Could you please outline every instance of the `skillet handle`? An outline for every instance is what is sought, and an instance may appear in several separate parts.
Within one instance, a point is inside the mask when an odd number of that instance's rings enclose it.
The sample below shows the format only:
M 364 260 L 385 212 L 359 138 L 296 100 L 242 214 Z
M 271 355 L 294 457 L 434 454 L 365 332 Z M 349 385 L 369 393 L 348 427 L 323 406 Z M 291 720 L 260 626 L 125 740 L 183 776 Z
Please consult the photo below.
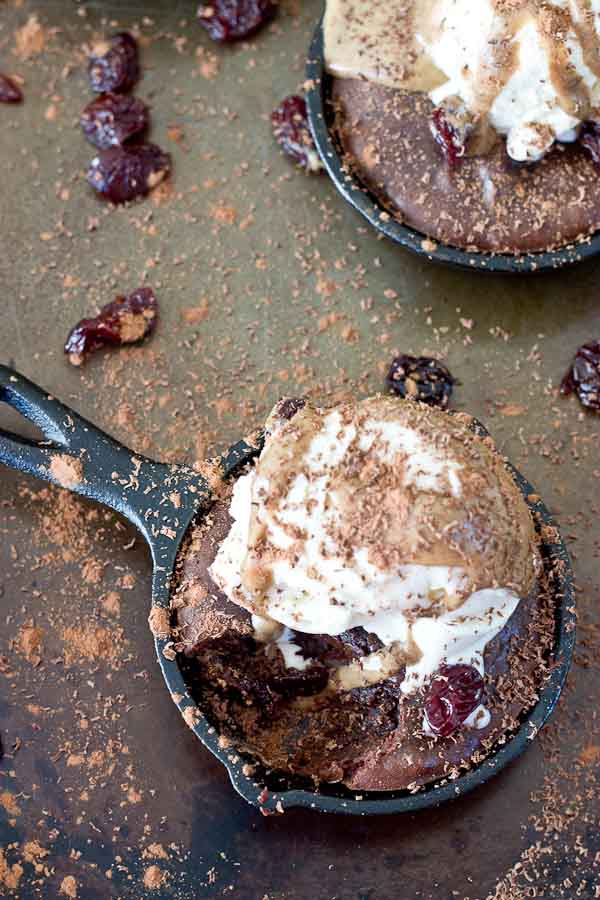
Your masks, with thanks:
M 193 514 L 210 497 L 210 490 L 205 480 L 191 469 L 155 462 L 133 453 L 23 376 L 8 367 L 0 365 L 0 402 L 6 403 L 39 428 L 45 436 L 45 441 L 31 441 L 0 429 L 0 463 L 47 481 L 108 506 L 123 515 L 137 527 L 149 543 L 156 569 L 168 567 Z

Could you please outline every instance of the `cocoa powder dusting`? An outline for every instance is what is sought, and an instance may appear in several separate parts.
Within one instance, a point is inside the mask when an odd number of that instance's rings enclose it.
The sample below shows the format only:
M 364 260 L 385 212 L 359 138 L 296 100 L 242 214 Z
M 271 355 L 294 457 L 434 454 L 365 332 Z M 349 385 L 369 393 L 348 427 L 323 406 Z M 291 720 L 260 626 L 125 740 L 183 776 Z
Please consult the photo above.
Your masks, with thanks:
M 59 486 L 68 489 L 72 489 L 82 482 L 83 478 L 83 466 L 80 460 L 77 460 L 65 454 L 55 454 L 50 464 L 50 473 Z
M 288 811 L 281 819 L 264 818 L 237 797 L 224 771 L 180 720 L 162 680 L 146 619 L 151 611 L 151 563 L 142 537 L 119 516 L 68 492 L 2 469 L 0 488 L 0 895 L 10 897 L 232 897 L 273 900 L 367 896 L 431 900 L 589 900 L 599 893 L 600 855 L 598 812 L 600 728 L 595 710 L 600 677 L 597 421 L 558 397 L 558 384 L 576 346 L 597 338 L 597 303 L 590 266 L 539 281 L 480 279 L 413 260 L 348 212 L 327 181 L 308 180 L 288 166 L 272 140 L 268 115 L 284 95 L 301 91 L 307 48 L 322 4 L 284 0 L 272 26 L 227 52 L 209 42 L 186 4 L 130 6 L 20 1 L 1 5 L 0 67 L 23 88 L 24 103 L 1 106 L 3 175 L 10 190 L 0 191 L 0 207 L 10 240 L 0 338 L 0 356 L 139 455 L 192 467 L 228 499 L 215 457 L 245 434 L 255 434 L 280 396 L 337 404 L 382 392 L 391 360 L 401 354 L 442 358 L 458 380 L 452 403 L 478 416 L 554 512 L 574 557 L 579 624 L 576 663 L 553 717 L 527 753 L 482 789 L 443 808 L 405 817 L 354 819 Z M 150 201 L 116 209 L 98 202 L 82 179 L 89 157 L 71 127 L 90 98 L 84 75 L 88 48 L 124 29 L 138 40 L 142 76 L 135 93 L 152 103 L 157 139 L 172 151 L 176 178 L 157 187 Z M 571 161 L 556 173 L 559 189 L 545 196 L 539 174 L 498 170 L 493 210 L 481 216 L 464 172 L 482 173 L 474 159 L 451 181 L 466 217 L 430 202 L 436 174 L 403 127 L 383 154 L 379 139 L 406 108 L 388 101 L 364 111 L 382 126 L 364 139 L 365 168 L 389 164 L 408 175 L 417 209 L 434 214 L 444 234 L 506 245 L 506 228 L 495 228 L 494 209 L 523 235 L 564 228 L 596 203 L 583 163 Z M 163 321 L 151 340 L 94 355 L 84 367 L 69 367 L 60 350 L 69 327 L 122 291 L 150 282 L 160 294 Z M 194 578 L 171 600 L 202 611 L 210 607 L 207 590 Z M 199 721 L 196 708 L 182 686 L 172 694 L 192 727 Z M 222 636 L 232 621 L 211 606 L 206 617 L 214 634 Z M 531 684 L 500 684 L 507 703 L 517 702 Z M 169 515 L 181 514 L 189 497 L 169 500 L 170 486 L 162 504 Z M 241 764 L 245 777 L 262 779 L 261 767 L 251 758 Z M 434 257 L 439 244 L 424 236 L 423 248 Z M 534 181 L 536 204 L 522 191 Z M 236 757 L 236 742 L 222 749 Z

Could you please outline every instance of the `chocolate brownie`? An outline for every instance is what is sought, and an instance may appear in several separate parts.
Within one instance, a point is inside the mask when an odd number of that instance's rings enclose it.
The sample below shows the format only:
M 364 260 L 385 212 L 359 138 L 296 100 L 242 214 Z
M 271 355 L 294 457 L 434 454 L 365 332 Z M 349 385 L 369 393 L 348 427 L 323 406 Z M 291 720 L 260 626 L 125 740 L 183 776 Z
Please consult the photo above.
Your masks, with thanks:
M 361 629 L 335 637 L 324 635 L 296 635 L 297 643 L 315 661 L 305 670 L 287 669 L 280 651 L 256 640 L 250 613 L 228 600 L 207 571 L 232 524 L 226 498 L 217 501 L 206 518 L 193 529 L 178 563 L 178 583 L 172 599 L 182 666 L 191 694 L 221 733 L 274 769 L 309 776 L 317 782 L 341 782 L 355 789 L 382 791 L 415 787 L 442 777 L 452 777 L 483 759 L 491 746 L 510 731 L 535 701 L 547 673 L 553 636 L 553 601 L 547 573 L 542 572 L 529 596 L 523 599 L 502 631 L 488 645 L 485 651 L 485 704 L 491 716 L 484 728 L 466 727 L 449 737 L 428 735 L 423 728 L 424 689 L 407 697 L 400 692 L 403 671 L 379 683 L 346 691 L 332 690 L 330 682 L 340 662 L 358 658 L 378 647 L 377 637 Z
M 474 251 L 521 253 L 547 250 L 586 238 L 600 227 L 600 182 L 597 166 L 581 144 L 557 144 L 544 158 L 530 166 L 513 162 L 506 153 L 506 141 L 498 139 L 486 154 L 465 156 L 455 168 L 450 166 L 432 136 L 430 123 L 433 105 L 425 93 L 410 93 L 355 78 L 333 78 L 332 97 L 335 113 L 334 130 L 349 170 L 368 188 L 394 217 L 437 241 Z

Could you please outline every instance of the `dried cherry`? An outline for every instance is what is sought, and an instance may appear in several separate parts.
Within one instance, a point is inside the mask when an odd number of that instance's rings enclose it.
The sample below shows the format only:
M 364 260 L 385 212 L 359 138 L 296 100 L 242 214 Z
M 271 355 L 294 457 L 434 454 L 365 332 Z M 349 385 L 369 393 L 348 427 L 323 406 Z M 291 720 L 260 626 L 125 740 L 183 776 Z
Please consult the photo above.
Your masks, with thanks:
M 147 128 L 149 121 L 149 113 L 148 108 L 144 102 L 134 97 L 108 92 L 99 96 L 86 106 L 81 115 L 80 122 L 83 131 L 87 139 L 94 145 L 100 149 L 107 149 L 114 146 L 120 146 L 134 136 L 141 133 Z
M 447 110 L 442 107 L 436 107 L 432 112 L 430 125 L 433 136 L 436 142 L 440 147 L 450 167 L 456 167 L 465 155 L 466 145 L 466 130 L 457 126 L 453 121 Z
M 310 172 L 318 172 L 322 170 L 323 166 L 316 150 L 309 126 L 306 103 L 303 97 L 296 95 L 286 97 L 277 108 L 271 113 L 271 120 L 275 139 L 285 153 L 293 159 L 300 166 Z
M 19 103 L 23 101 L 23 95 L 21 89 L 14 80 L 0 72 L 0 102 L 10 104 Z
M 87 355 L 106 345 L 118 346 L 141 341 L 153 331 L 156 325 L 158 316 L 158 304 L 152 288 L 142 287 L 127 296 L 117 296 L 115 300 L 105 305 L 96 317 L 83 319 L 69 333 L 64 349 L 69 356 L 70 362 L 75 365 L 81 365 Z
M 447 408 L 453 391 L 453 387 L 456 381 L 447 368 L 437 360 L 427 357 L 415 357 L 407 355 L 401 355 L 393 359 L 386 380 L 386 385 L 395 393 L 401 397 L 420 401 L 431 406 L 437 406 L 443 409 Z
M 198 10 L 198 20 L 214 41 L 225 43 L 242 39 L 252 34 L 265 24 L 272 19 L 277 9 L 277 5 L 270 0 L 211 0 L 211 2 L 201 4 Z
M 578 349 L 572 364 L 562 380 L 560 388 L 562 394 L 566 396 L 576 392 L 582 405 L 587 408 L 600 411 L 600 341 L 593 341 L 582 345 Z
M 300 410 L 306 406 L 306 400 L 302 398 L 285 398 L 278 402 L 275 413 L 281 418 L 290 421 L 296 414 Z
M 589 154 L 596 166 L 600 167 L 600 123 L 590 121 L 585 123 L 579 136 L 579 142 Z
M 477 669 L 469 665 L 458 664 L 454 665 L 443 665 L 432 681 L 425 699 L 425 710 L 426 724 L 434 734 L 444 737 L 448 737 L 461 727 L 470 714 L 479 706 L 483 695 L 483 680 Z
M 137 80 L 139 75 L 138 49 L 136 41 L 129 33 L 121 32 L 108 39 L 97 42 L 91 49 L 88 66 L 88 72 L 91 88 L 95 93 L 114 92 L 125 92 L 131 89 Z
M 102 151 L 92 160 L 86 176 L 89 184 L 99 193 L 115 203 L 122 203 L 145 195 L 162 181 L 170 173 L 171 163 L 170 155 L 162 151 L 158 146 L 148 143 L 141 143 L 119 147 L 112 147 Z

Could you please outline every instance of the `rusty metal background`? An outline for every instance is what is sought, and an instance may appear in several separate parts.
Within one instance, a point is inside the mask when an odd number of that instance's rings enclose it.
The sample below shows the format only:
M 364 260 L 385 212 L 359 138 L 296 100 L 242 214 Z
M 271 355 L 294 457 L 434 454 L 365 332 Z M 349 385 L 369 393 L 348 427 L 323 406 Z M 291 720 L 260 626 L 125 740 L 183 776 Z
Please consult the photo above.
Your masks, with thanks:
M 224 448 L 262 418 L 281 393 L 364 394 L 380 389 L 393 351 L 440 354 L 460 380 L 454 404 L 480 418 L 512 460 L 539 489 L 571 541 L 587 638 L 593 632 L 598 596 L 598 417 L 584 415 L 576 401 L 557 398 L 557 384 L 577 345 L 600 335 L 599 262 L 537 279 L 469 275 L 431 266 L 378 239 L 340 199 L 325 178 L 307 178 L 289 165 L 271 141 L 268 114 L 281 97 L 301 87 L 308 40 L 320 11 L 320 2 L 287 0 L 276 23 L 246 45 L 216 49 L 194 21 L 195 3 L 9 2 L 0 3 L 0 69 L 24 78 L 25 105 L 0 108 L 0 361 L 14 365 L 125 443 L 156 458 L 192 462 Z M 34 897 L 166 897 L 231 897 L 277 900 L 485 899 L 535 840 L 554 840 L 536 831 L 537 799 L 558 753 L 567 770 L 574 767 L 586 735 L 594 735 L 594 701 L 600 682 L 593 660 L 580 660 L 548 736 L 496 780 L 452 807 L 393 820 L 345 821 L 298 812 L 263 819 L 234 794 L 223 771 L 186 728 L 163 686 L 146 623 L 151 569 L 141 540 L 113 516 L 97 515 L 83 503 L 74 510 L 36 483 L 0 472 L 0 733 L 6 754 L 0 765 L 0 894 Z M 136 92 L 152 102 L 152 139 L 174 154 L 172 188 L 128 209 L 109 210 L 90 193 L 81 175 L 93 153 L 78 131 L 77 116 L 89 97 L 81 48 L 94 34 L 135 25 L 142 32 L 144 76 Z M 142 347 L 97 356 L 81 369 L 70 368 L 61 351 L 64 337 L 77 318 L 145 280 L 156 288 L 163 315 L 155 337 Z M 588 856 L 564 853 L 540 871 L 530 888 L 546 899 L 574 896 L 577 878 L 588 878 L 582 897 L 593 897 L 598 805 L 590 801 L 587 817 L 575 822 Z M 46 43 L 42 52 L 26 61 L 14 55 L 14 35 L 36 14 Z M 120 618 L 105 603 L 111 591 L 120 595 Z M 91 633 L 102 638 L 99 650 L 80 641 Z M 0 427 L 17 424 L 2 409 Z

